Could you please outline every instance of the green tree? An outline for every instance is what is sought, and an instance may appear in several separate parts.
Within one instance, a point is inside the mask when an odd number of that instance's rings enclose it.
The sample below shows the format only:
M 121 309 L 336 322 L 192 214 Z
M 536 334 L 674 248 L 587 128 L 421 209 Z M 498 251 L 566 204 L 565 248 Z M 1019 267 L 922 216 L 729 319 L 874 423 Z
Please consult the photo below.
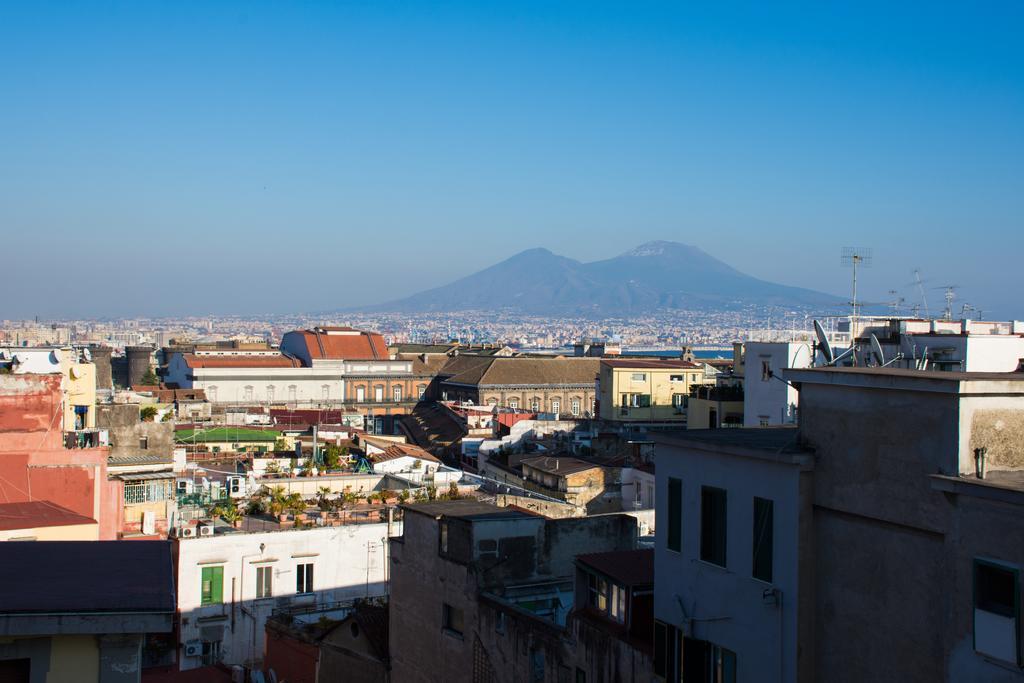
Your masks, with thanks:
M 140 410 L 140 416 L 141 420 L 149 422 L 154 420 L 156 415 L 158 411 L 155 405 L 145 405 Z
M 159 377 L 155 373 L 152 368 L 148 368 L 140 380 L 140 384 L 148 386 L 155 385 L 159 385 L 160 383 Z

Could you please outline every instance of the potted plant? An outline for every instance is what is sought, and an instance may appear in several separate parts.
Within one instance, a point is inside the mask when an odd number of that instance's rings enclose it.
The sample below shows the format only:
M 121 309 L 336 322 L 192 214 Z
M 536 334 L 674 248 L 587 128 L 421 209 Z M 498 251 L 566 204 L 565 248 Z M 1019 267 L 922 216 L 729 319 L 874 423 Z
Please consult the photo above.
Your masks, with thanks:
M 332 493 L 330 487 L 324 486 L 318 487 L 316 498 L 316 504 L 319 509 L 326 512 L 331 509 L 332 505 L 329 497 Z
M 296 492 L 288 495 L 285 499 L 285 511 L 292 514 L 297 520 L 304 520 L 305 518 L 306 503 L 301 494 Z

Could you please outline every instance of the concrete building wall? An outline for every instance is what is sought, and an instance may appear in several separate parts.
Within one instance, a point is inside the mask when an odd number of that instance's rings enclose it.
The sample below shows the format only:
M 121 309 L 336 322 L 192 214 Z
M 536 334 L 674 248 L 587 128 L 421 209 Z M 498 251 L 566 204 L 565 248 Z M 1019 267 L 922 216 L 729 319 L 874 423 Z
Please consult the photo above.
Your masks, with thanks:
M 98 523 L 82 524 L 36 527 L 17 529 L 0 530 L 0 541 L 19 540 L 60 541 L 99 540 L 100 536 Z
M 140 404 L 106 404 L 97 406 L 96 426 L 109 432 L 111 455 L 115 457 L 133 455 L 141 453 L 171 457 L 174 444 L 174 426 L 172 422 L 146 422 L 140 419 Z M 145 448 L 141 447 L 145 437 Z

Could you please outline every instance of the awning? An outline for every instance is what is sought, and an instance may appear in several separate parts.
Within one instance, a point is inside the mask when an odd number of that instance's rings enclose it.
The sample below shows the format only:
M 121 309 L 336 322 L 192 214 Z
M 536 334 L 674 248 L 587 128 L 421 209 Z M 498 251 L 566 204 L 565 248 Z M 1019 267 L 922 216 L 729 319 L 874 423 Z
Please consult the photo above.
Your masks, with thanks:
M 128 473 L 116 475 L 117 478 L 122 480 L 129 481 L 171 479 L 177 478 L 174 472 L 147 472 L 145 473 Z

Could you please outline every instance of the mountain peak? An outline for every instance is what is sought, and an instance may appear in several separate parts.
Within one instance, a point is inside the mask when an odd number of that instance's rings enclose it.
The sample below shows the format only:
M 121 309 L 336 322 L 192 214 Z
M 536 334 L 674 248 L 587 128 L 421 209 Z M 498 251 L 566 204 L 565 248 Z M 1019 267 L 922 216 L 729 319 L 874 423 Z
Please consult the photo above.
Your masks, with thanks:
M 644 243 L 625 253 L 623 256 L 639 257 L 652 256 L 659 256 L 670 252 L 691 251 L 699 251 L 696 247 L 677 242 L 660 240 Z

